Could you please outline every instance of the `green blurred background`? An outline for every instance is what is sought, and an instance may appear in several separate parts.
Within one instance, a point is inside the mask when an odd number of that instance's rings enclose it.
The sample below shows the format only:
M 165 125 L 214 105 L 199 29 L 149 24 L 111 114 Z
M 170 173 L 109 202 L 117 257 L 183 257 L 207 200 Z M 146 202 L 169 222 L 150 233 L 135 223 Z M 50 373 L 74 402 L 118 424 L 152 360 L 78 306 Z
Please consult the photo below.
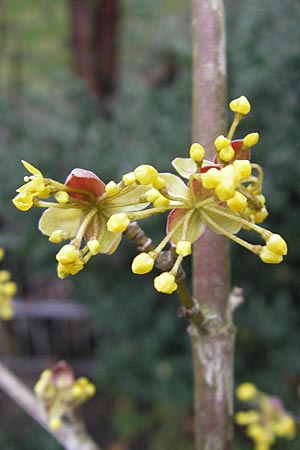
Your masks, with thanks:
M 85 354 L 81 355 L 80 374 L 91 361 L 97 368 L 88 375 L 97 384 L 98 394 L 84 409 L 92 435 L 108 450 L 192 450 L 192 373 L 186 324 L 176 316 L 177 298 L 158 295 L 153 289 L 151 276 L 141 279 L 131 274 L 130 265 L 136 249 L 124 241 L 117 253 L 109 257 L 97 256 L 74 278 L 61 281 L 56 278 L 54 256 L 58 249 L 36 230 L 40 211 L 33 210 L 25 214 L 14 209 L 11 200 L 25 173 L 20 159 L 27 160 L 40 169 L 44 175 L 62 181 L 74 166 L 94 170 L 105 181 L 116 179 L 141 163 L 153 164 L 161 170 L 171 170 L 170 161 L 177 156 L 186 156 L 191 142 L 191 75 L 190 4 L 181 0 L 128 0 L 119 2 L 117 27 L 114 32 L 116 47 L 113 94 L 111 87 L 97 97 L 74 72 L 74 54 L 71 39 L 70 3 L 62 0 L 1 0 L 0 5 L 0 168 L 1 190 L 0 217 L 0 244 L 6 248 L 5 266 L 11 270 L 19 287 L 18 298 L 25 302 L 60 300 L 83 303 L 91 312 L 95 335 Z M 300 379 L 299 283 L 300 245 L 299 177 L 300 169 L 298 128 L 300 117 L 299 95 L 300 51 L 300 5 L 298 0 L 273 0 L 244 2 L 227 0 L 228 78 L 229 99 L 245 94 L 252 103 L 252 113 L 241 125 L 237 137 L 256 130 L 262 138 L 253 152 L 253 159 L 265 168 L 264 189 L 270 214 L 265 223 L 267 227 L 283 235 L 289 244 L 289 255 L 279 267 L 267 266 L 243 249 L 232 246 L 232 284 L 244 288 L 245 302 L 236 313 L 237 334 L 236 383 L 252 381 L 262 390 L 279 396 L 290 409 L 299 414 L 298 388 Z M 0 444 L 2 449 L 17 450 L 59 449 L 58 445 L 3 396 L 0 417 Z M 19 358 L 35 359 L 34 351 L 1 345 L 3 360 L 12 361 Z M 165 216 L 145 221 L 145 229 L 157 242 L 163 234 Z M 50 355 L 45 354 L 37 360 L 44 366 L 56 358 L 70 358 L 68 352 L 58 350 Z M 236 450 L 253 448 L 241 431 L 237 430 Z M 300 439 L 289 442 L 279 441 L 273 449 L 299 449 Z M 15 318 L 10 325 L 2 325 L 3 331 L 13 339 Z M 29 385 L 34 382 L 36 367 L 30 371 L 30 363 L 26 373 Z M 24 375 L 20 364 L 17 371 L 20 376 Z

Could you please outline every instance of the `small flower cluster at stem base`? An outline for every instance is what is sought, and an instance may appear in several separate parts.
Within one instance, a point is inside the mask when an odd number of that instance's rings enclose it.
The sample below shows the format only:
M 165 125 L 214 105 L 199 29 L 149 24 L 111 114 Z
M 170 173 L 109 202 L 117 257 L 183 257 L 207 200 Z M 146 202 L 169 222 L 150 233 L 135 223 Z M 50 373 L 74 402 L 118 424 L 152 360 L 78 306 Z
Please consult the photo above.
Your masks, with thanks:
M 75 379 L 73 371 L 67 363 L 63 361 L 59 361 L 52 369 L 47 369 L 42 372 L 39 379 L 35 385 L 34 390 L 35 394 L 44 405 L 47 411 L 49 428 L 54 431 L 62 425 L 63 417 L 69 412 L 75 409 L 94 395 L 96 390 L 94 385 L 86 378 L 82 377 Z
M 237 387 L 236 392 L 237 397 L 241 402 L 245 402 L 252 408 L 245 411 L 240 411 L 235 414 L 235 422 L 241 426 L 245 426 L 246 435 L 253 441 L 255 450 L 269 450 L 273 445 L 277 438 L 281 438 L 292 439 L 296 434 L 296 426 L 295 421 L 291 414 L 284 408 L 281 401 L 277 398 L 264 393 L 258 390 L 254 384 L 247 382 Z
M 15 296 L 17 289 L 17 284 L 11 280 L 11 274 L 8 270 L 2 269 L 0 272 L 0 318 L 4 320 L 12 320 L 14 313 L 14 307 L 11 299 Z M 0 262 L 4 257 L 4 249 L 0 246 Z

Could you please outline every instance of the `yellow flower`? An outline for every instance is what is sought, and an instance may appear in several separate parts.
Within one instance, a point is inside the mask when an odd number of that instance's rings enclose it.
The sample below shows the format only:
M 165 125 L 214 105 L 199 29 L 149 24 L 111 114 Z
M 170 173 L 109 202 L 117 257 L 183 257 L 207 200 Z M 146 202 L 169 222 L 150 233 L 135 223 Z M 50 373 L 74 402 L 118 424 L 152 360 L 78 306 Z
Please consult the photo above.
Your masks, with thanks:
M 35 198 L 47 198 L 51 194 L 51 190 L 50 186 L 46 185 L 45 181 L 41 172 L 33 166 L 26 161 L 22 161 L 24 167 L 33 175 L 24 177 L 25 184 L 16 190 L 20 193 L 12 200 L 14 204 L 19 210 L 25 211 L 31 208 L 33 204 Z
M 122 233 L 127 227 L 131 220 L 135 220 L 136 214 L 144 209 L 149 204 L 145 197 L 151 186 L 143 184 L 146 176 L 157 177 L 157 172 L 155 168 L 141 167 L 136 169 L 137 177 L 133 174 L 131 181 L 126 184 L 124 180 L 118 184 L 112 181 L 105 185 L 93 172 L 82 169 L 73 169 L 67 178 L 64 184 L 48 179 L 44 179 L 40 171 L 24 161 L 24 165 L 33 175 L 25 178 L 26 184 L 18 189 L 19 195 L 12 201 L 19 209 L 26 210 L 35 205 L 46 209 L 39 221 L 39 228 L 43 234 L 48 235 L 51 242 L 59 243 L 65 240 L 70 241 L 55 255 L 58 262 L 57 271 L 59 278 L 77 274 L 91 257 L 98 253 L 111 254 L 117 249 L 122 237 Z M 41 200 L 52 194 L 57 202 L 48 202 Z M 143 183 L 138 182 L 139 177 Z
M 75 409 L 95 394 L 96 388 L 87 378 L 83 377 L 75 379 L 73 371 L 68 364 L 63 361 L 60 361 L 51 369 L 46 370 L 42 372 L 34 388 L 35 394 L 44 405 L 47 412 L 49 429 L 50 428 L 55 431 L 62 425 L 65 413 Z

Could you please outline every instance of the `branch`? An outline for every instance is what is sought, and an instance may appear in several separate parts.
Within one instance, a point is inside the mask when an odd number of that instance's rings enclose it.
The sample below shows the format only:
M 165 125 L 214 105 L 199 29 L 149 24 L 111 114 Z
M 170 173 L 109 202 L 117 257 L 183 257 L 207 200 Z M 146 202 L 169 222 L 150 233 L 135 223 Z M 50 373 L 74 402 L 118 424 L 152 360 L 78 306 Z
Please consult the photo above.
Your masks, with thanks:
M 59 429 L 55 431 L 50 430 L 48 426 L 48 418 L 45 409 L 28 387 L 13 374 L 0 362 L 0 386 L 3 390 L 13 401 L 37 422 L 62 445 L 65 450 L 101 450 L 99 446 L 95 443 L 86 431 L 83 420 L 77 416 L 70 417 L 71 421 L 70 423 L 63 423 Z

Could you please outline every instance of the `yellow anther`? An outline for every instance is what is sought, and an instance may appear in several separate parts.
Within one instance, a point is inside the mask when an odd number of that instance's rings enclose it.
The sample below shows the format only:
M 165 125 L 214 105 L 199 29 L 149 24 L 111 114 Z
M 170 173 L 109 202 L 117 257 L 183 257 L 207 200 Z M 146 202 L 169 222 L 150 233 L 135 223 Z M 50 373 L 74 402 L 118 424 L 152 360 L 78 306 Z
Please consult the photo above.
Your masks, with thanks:
M 221 181 L 215 189 L 215 193 L 219 200 L 223 201 L 227 201 L 234 197 L 235 193 L 235 185 L 233 181 L 229 179 L 230 180 L 225 180 Z
M 222 148 L 219 153 L 219 157 L 220 157 L 222 161 L 227 162 L 231 161 L 233 158 L 235 154 L 234 150 L 231 145 L 227 145 L 229 146 Z
M 59 251 L 56 256 L 56 258 L 58 262 L 64 265 L 71 264 L 80 260 L 80 253 L 78 249 L 72 245 L 70 244 L 65 244 Z
M 179 255 L 184 257 L 191 254 L 192 252 L 192 248 L 191 243 L 190 241 L 182 240 L 183 241 L 179 241 L 176 246 L 176 253 Z
M 134 173 L 132 172 L 128 172 L 130 173 L 124 174 L 122 179 L 124 183 L 126 186 L 130 186 L 134 184 L 136 182 L 136 178 Z
M 256 387 L 253 383 L 247 382 L 245 383 L 243 383 L 237 387 L 236 391 L 236 395 L 239 400 L 244 401 L 248 401 L 252 399 L 256 396 L 258 392 Z
M 146 196 L 146 200 L 149 202 L 153 202 L 158 198 L 159 198 L 161 194 L 160 193 L 157 189 L 154 188 L 147 191 Z
M 164 179 L 158 176 L 152 183 L 153 187 L 159 190 L 165 187 L 166 183 Z
M 222 178 L 221 173 L 221 171 L 215 168 L 211 168 L 205 173 L 201 174 L 201 178 L 203 186 L 207 189 L 211 189 L 216 187 L 220 182 Z
M 62 242 L 64 233 L 63 230 L 56 230 L 52 232 L 49 238 L 49 241 L 53 243 L 58 243 Z
M 247 199 L 244 195 L 239 192 L 236 191 L 233 197 L 229 200 L 227 202 L 228 207 L 234 211 L 240 212 L 238 211 L 243 211 L 247 205 Z
M 270 264 L 276 264 L 280 263 L 283 259 L 283 257 L 281 254 L 271 251 L 267 246 L 263 246 L 262 249 L 259 254 L 260 259 L 264 262 Z
M 160 292 L 164 293 L 169 294 L 173 293 L 177 288 L 177 284 L 175 281 L 175 276 L 167 272 L 163 272 L 161 275 L 157 276 L 154 280 L 154 286 L 157 291 Z
M 249 113 L 251 109 L 251 106 L 248 100 L 245 96 L 242 96 L 238 98 L 233 100 L 229 103 L 229 106 L 232 111 L 240 114 L 245 115 Z
M 89 251 L 93 254 L 91 255 L 95 255 L 99 253 L 101 249 L 101 243 L 96 239 L 92 239 L 88 241 L 87 244 Z
M 259 210 L 260 211 L 256 211 L 253 213 L 254 221 L 255 223 L 259 223 L 263 222 L 268 215 L 268 212 L 266 208 L 264 207 Z
M 59 191 L 54 194 L 54 197 L 58 203 L 63 204 L 64 204 L 68 203 L 69 199 L 69 194 L 67 192 L 63 191 Z
M 220 135 L 215 139 L 214 143 L 217 150 L 218 151 L 220 151 L 226 147 L 230 145 L 230 139 L 229 139 L 222 135 Z
M 145 274 L 149 272 L 153 269 L 154 263 L 154 259 L 147 253 L 143 252 L 136 256 L 133 261 L 131 266 L 133 273 L 138 274 Z
M 116 213 L 111 216 L 107 222 L 107 229 L 112 232 L 114 233 L 118 233 L 122 232 L 126 230 L 130 222 L 130 220 L 126 214 L 124 213 Z
M 113 181 L 111 181 L 105 186 L 105 190 L 108 195 L 109 196 L 113 196 L 117 194 L 120 190 L 119 186 Z
M 157 171 L 153 166 L 149 165 L 140 165 L 134 170 L 134 174 L 137 180 L 140 184 L 145 185 L 150 184 L 155 181 L 158 175 Z
M 285 241 L 280 235 L 276 234 L 272 234 L 270 238 L 266 241 L 266 245 L 267 249 L 271 251 L 280 255 L 286 255 L 287 253 L 287 245 Z
M 167 206 L 170 204 L 170 200 L 167 198 L 161 195 L 154 201 L 154 207 L 158 207 Z
M 259 134 L 256 132 L 252 133 L 251 133 L 247 135 L 246 135 L 243 141 L 243 145 L 248 148 L 252 147 L 258 143 L 259 139 Z
M 193 143 L 190 148 L 190 157 L 196 162 L 201 162 L 203 159 L 205 155 L 205 150 L 203 146 L 198 143 Z
M 233 166 L 235 170 L 234 172 L 234 176 L 236 180 L 244 179 L 249 177 L 250 176 L 252 171 L 251 164 L 249 160 L 236 160 L 233 162 Z
M 58 263 L 57 268 L 57 274 L 60 279 L 64 279 L 65 278 L 70 274 L 68 270 L 66 270 L 65 266 L 60 263 Z

